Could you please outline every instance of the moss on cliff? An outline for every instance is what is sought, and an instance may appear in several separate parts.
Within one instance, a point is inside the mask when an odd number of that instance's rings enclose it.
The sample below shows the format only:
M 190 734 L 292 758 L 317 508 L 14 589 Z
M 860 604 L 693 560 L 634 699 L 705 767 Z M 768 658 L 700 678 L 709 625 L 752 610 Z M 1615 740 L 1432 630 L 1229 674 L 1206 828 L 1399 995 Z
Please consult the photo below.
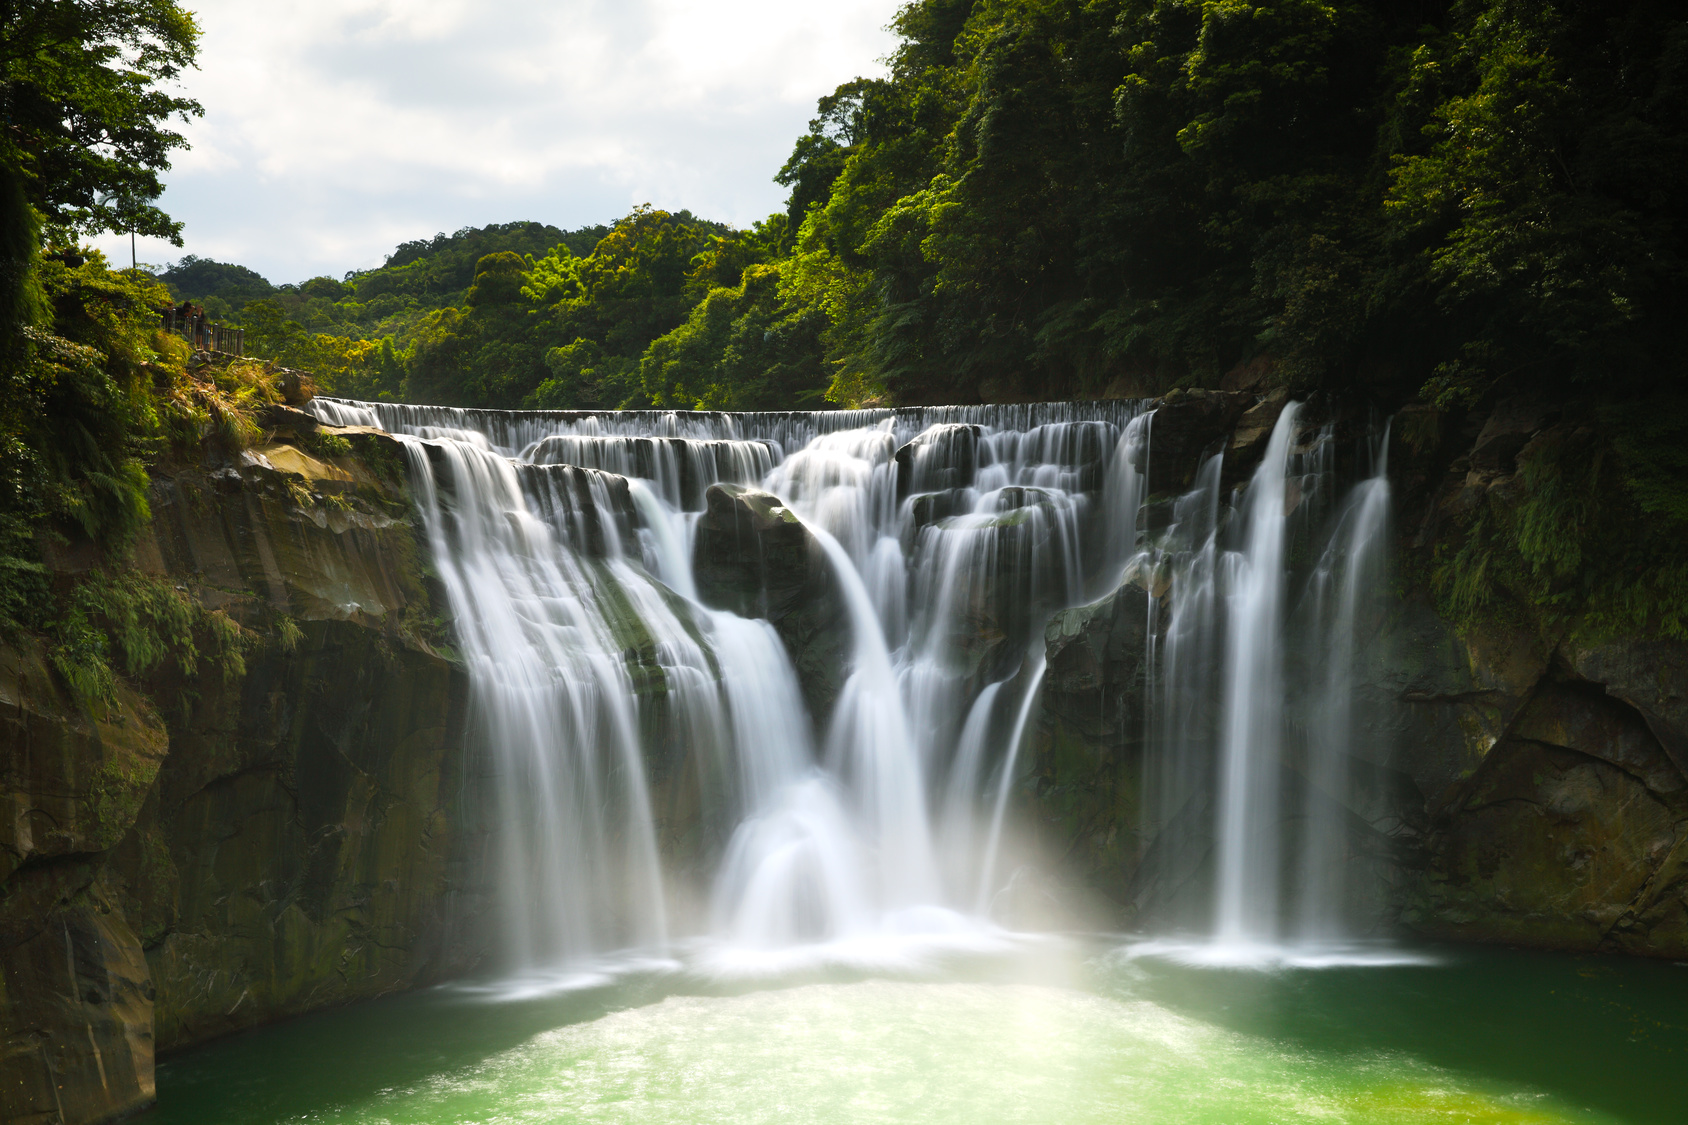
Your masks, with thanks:
M 1589 639 L 1643 633 L 1688 640 L 1688 482 L 1672 473 L 1688 430 L 1688 409 L 1678 400 L 1652 402 L 1656 415 L 1642 418 L 1634 405 L 1599 409 L 1594 403 L 1572 404 L 1561 411 L 1567 420 L 1555 422 L 1544 406 L 1534 421 L 1497 425 L 1493 419 L 1530 410 L 1510 402 L 1497 405 L 1472 454 L 1463 459 L 1467 477 L 1458 490 L 1443 498 L 1445 520 L 1435 543 L 1431 578 L 1445 614 L 1469 631 L 1497 622 L 1533 627 L 1550 636 L 1572 627 Z M 1503 435 L 1524 441 L 1510 457 L 1501 441 Z
M 0 784 L 17 815 L 0 832 L 0 933 L 76 933 L 92 909 L 91 958 L 120 962 L 141 1001 L 109 1014 L 110 1033 L 135 1047 L 127 1078 L 69 1118 L 86 1121 L 151 1098 L 152 1053 L 328 1004 L 379 994 L 466 968 L 481 954 L 470 920 L 478 913 L 479 814 L 465 746 L 467 682 L 444 640 L 447 619 L 403 490 L 380 470 L 402 462 L 391 438 L 366 434 L 305 448 L 273 439 L 234 459 L 213 450 L 156 465 L 149 498 L 150 517 L 123 556 L 59 546 L 44 557 L 60 609 L 44 635 L 13 630 L 0 689 L 25 724 L 0 731 L 9 750 Z M 26 940 L 9 953 L 0 1017 L 9 1033 L 47 1042 L 56 1075 L 93 1063 L 83 1010 L 57 1004 L 51 964 Z M 0 1091 L 0 1115 L 30 1112 L 51 1084 L 36 1056 L 0 1059 L 11 1085 Z

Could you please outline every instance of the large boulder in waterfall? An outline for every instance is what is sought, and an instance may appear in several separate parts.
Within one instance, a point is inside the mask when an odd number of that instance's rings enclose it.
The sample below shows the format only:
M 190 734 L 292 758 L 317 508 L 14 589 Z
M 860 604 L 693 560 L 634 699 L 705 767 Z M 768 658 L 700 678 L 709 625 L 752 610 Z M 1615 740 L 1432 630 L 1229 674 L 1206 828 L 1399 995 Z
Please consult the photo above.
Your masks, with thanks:
M 713 608 L 729 609 L 743 616 L 775 620 L 794 609 L 825 563 L 807 527 L 777 496 L 761 490 L 734 484 L 714 484 L 706 490 L 706 510 L 698 522 L 694 547 L 694 567 L 700 598 Z
M 897 485 L 899 499 L 913 493 L 931 492 L 971 487 L 978 467 L 978 444 L 984 428 L 976 424 L 952 423 L 931 426 L 898 449 L 894 458 L 898 471 Z
M 714 484 L 706 491 L 706 510 L 698 521 L 694 546 L 694 571 L 700 599 L 709 606 L 772 622 L 790 654 L 811 713 L 821 725 L 830 714 L 848 672 L 851 637 L 848 618 L 827 558 L 805 524 L 772 493 L 736 484 Z
M 906 513 L 910 520 L 912 533 L 918 534 L 920 529 L 932 525 L 968 510 L 968 496 L 961 488 L 919 494 L 906 503 Z
M 1045 629 L 1046 669 L 1035 741 L 1034 773 L 1036 810 L 1045 832 L 1068 857 L 1069 869 L 1117 903 L 1126 904 L 1142 852 L 1143 707 L 1149 594 L 1138 585 L 1127 583 L 1100 600 L 1053 614 Z

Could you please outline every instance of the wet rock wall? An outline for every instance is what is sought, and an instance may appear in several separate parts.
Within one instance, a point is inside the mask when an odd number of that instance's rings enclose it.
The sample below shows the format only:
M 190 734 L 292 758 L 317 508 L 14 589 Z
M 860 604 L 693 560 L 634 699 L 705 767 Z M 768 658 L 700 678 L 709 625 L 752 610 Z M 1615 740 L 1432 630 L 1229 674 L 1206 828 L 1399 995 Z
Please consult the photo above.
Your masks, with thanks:
M 319 459 L 292 442 L 271 443 L 234 463 L 158 474 L 153 486 L 153 523 L 133 554 L 138 573 L 166 583 L 239 626 L 238 658 L 185 669 L 172 659 L 142 677 L 120 678 L 110 701 L 86 700 L 70 690 L 38 642 L 0 648 L 0 790 L 7 810 L 0 831 L 0 1120 L 80 1123 L 118 1117 L 152 1101 L 154 1055 L 288 1016 L 465 973 L 483 957 L 487 935 L 476 924 L 486 898 L 480 863 L 486 830 L 467 742 L 467 680 L 445 640 L 450 630 L 409 515 L 400 450 L 382 434 L 347 432 L 354 454 Z

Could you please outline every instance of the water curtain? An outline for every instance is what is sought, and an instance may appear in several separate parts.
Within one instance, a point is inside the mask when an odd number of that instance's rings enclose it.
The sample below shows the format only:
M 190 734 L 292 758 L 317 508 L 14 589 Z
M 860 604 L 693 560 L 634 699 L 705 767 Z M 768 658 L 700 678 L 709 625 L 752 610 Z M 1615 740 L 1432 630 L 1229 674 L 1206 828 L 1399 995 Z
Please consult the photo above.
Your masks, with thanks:
M 700 932 L 737 948 L 772 949 L 872 934 L 988 929 L 1011 871 L 1011 800 L 1031 761 L 1045 622 L 1053 612 L 1135 585 L 1149 599 L 1142 836 L 1211 851 L 1213 940 L 1229 944 L 1341 938 L 1346 895 L 1343 809 L 1358 636 L 1382 579 L 1390 493 L 1381 462 L 1336 504 L 1332 432 L 1286 406 L 1247 485 L 1225 495 L 1223 453 L 1206 458 L 1181 496 L 1155 493 L 1154 412 L 1122 402 L 749 414 L 694 412 L 497 412 L 317 399 L 312 410 L 328 424 L 378 426 L 405 441 L 415 502 L 451 608 L 495 782 L 504 916 L 511 961 L 525 967 L 576 963 L 615 949 L 663 950 Z M 693 544 L 706 507 L 751 495 L 764 489 L 767 517 L 801 524 L 845 627 L 840 688 L 824 714 L 812 706 L 786 641 L 768 621 L 700 601 Z M 701 797 L 708 905 L 696 918 L 676 920 L 651 778 L 686 762 Z M 1291 563 L 1296 544 L 1315 548 L 1305 574 Z

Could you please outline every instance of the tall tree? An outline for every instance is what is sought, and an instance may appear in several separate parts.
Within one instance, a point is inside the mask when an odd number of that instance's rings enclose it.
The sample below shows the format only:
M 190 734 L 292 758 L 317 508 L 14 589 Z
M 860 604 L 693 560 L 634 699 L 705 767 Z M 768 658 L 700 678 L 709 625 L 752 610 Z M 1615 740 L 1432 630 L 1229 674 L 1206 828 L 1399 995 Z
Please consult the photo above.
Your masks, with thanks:
M 195 60 L 199 30 L 191 14 L 170 0 L 0 0 L 0 111 L 7 125 L 0 132 L 0 163 L 22 175 L 26 198 L 52 227 L 68 235 L 127 231 L 169 239 L 179 245 L 181 225 L 153 204 L 164 190 L 158 174 L 169 167 L 169 155 L 187 142 L 169 123 L 202 113 L 200 104 L 169 89 Z

